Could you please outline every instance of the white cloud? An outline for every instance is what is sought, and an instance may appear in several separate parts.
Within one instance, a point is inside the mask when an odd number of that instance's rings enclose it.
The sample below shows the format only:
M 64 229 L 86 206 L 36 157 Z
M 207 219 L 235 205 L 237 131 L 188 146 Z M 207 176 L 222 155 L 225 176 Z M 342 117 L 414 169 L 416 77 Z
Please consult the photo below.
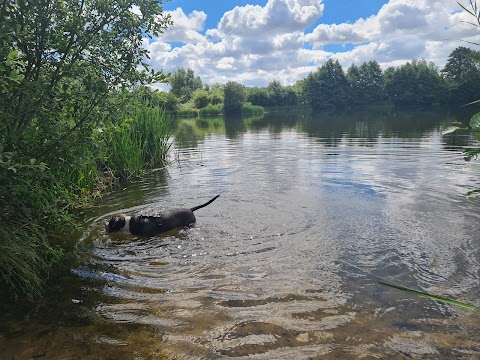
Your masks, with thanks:
M 323 0 L 269 0 L 265 6 L 249 5 L 234 8 L 223 15 L 216 28 L 204 29 L 207 16 L 202 10 L 186 14 L 179 8 L 170 12 L 175 26 L 157 39 L 150 42 L 147 46 L 151 53 L 152 64 L 155 69 L 170 72 L 180 67 L 190 68 L 207 83 L 235 80 L 248 85 L 265 85 L 276 79 L 287 85 L 304 77 L 330 58 L 336 58 L 347 68 L 352 62 L 359 64 L 365 61 L 376 60 L 384 67 L 401 64 L 409 60 L 424 58 L 443 66 L 450 52 L 456 47 L 466 45 L 461 40 L 480 42 L 479 30 L 464 22 L 473 20 L 452 1 L 410 0 L 390 0 L 377 13 L 365 19 L 359 19 L 353 23 L 333 24 L 321 24 L 324 7 Z M 334 53 L 325 49 L 332 49 L 332 44 L 342 50 Z M 181 43 L 185 45 L 174 47 L 169 42 Z M 311 32 L 305 31 L 317 24 Z M 347 45 L 346 50 L 341 49 L 341 45 Z
M 218 26 L 219 33 L 224 36 L 231 35 L 253 35 L 257 37 L 260 34 L 269 36 L 279 34 L 303 30 L 323 15 L 324 6 L 320 0 L 269 0 L 265 7 L 254 5 L 247 5 L 243 7 L 237 6 L 232 10 L 225 13 Z
M 162 41 L 192 43 L 206 41 L 205 37 L 199 33 L 203 30 L 203 27 L 208 15 L 201 11 L 194 11 L 187 16 L 181 8 L 176 8 L 178 9 L 165 13 L 170 15 L 174 25 L 160 37 Z

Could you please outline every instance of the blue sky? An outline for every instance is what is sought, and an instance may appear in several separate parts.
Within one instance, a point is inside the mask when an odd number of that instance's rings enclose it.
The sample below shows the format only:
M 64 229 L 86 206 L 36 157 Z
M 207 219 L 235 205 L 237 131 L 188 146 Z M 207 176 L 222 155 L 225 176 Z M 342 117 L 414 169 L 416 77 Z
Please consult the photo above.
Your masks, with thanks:
M 324 0 L 325 7 L 325 11 L 322 18 L 322 22 L 330 24 L 335 23 L 352 22 L 361 17 L 367 17 L 378 12 L 383 5 L 389 1 L 383 0 L 345 0 L 341 1 L 335 0 Z M 195 10 L 201 10 L 209 15 L 205 24 L 206 28 L 214 28 L 220 20 L 226 11 L 230 10 L 237 6 L 244 6 L 248 4 L 265 6 L 268 1 L 236 0 L 231 1 L 193 0 L 174 0 L 163 4 L 164 10 L 173 10 L 179 7 L 183 9 L 185 13 L 189 13 Z
M 480 42 L 479 29 L 461 22 L 469 19 L 454 0 L 266 0 L 262 1 L 244 0 L 174 0 L 163 3 L 164 10 L 172 16 L 174 27 L 158 38 L 145 40 L 145 46 L 150 50 L 152 67 L 169 73 L 181 67 L 190 68 L 207 83 L 237 81 L 248 86 L 266 86 L 271 80 L 278 80 L 287 86 L 304 77 L 331 58 L 338 59 L 346 70 L 352 63 L 359 64 L 365 61 L 377 60 L 383 68 L 399 65 L 413 59 L 426 59 L 443 67 L 450 52 L 458 46 L 468 46 L 463 40 Z

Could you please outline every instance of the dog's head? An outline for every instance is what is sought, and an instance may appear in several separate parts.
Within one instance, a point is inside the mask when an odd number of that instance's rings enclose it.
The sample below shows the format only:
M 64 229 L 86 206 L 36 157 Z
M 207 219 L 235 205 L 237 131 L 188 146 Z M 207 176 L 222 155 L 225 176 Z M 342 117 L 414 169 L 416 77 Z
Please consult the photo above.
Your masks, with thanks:
M 130 217 L 125 215 L 126 214 L 114 214 L 110 220 L 105 224 L 105 229 L 107 233 L 113 232 L 124 231 L 128 231 L 128 224 Z

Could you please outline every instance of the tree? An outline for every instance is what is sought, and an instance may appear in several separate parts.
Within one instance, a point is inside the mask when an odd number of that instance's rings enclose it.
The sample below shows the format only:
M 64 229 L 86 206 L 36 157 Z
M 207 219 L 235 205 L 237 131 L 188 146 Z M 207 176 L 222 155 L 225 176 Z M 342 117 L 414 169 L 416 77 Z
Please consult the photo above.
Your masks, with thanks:
M 348 68 L 346 76 L 348 80 L 351 99 L 351 104 L 355 106 L 358 105 L 365 104 L 364 94 L 362 81 L 359 67 L 353 64 Z
M 382 71 L 380 65 L 375 61 L 364 62 L 360 67 L 360 77 L 364 95 L 365 95 L 365 102 L 372 104 L 377 102 L 383 98 L 383 92 L 384 88 L 383 77 Z
M 438 69 L 433 63 L 428 63 L 424 60 L 414 60 L 396 68 L 390 68 L 385 71 L 385 90 L 390 100 L 396 105 L 430 105 L 435 103 L 439 103 L 444 100 L 446 88 L 443 79 L 440 77 Z
M 349 101 L 348 94 L 348 88 L 349 84 L 344 72 L 338 60 L 330 59 L 315 72 L 309 74 L 302 84 L 303 86 L 302 90 L 304 101 L 311 106 L 314 111 L 331 110 L 341 108 L 347 105 Z
M 224 104 L 223 106 L 225 114 L 236 114 L 241 113 L 242 108 L 246 98 L 245 87 L 237 82 L 230 81 L 226 83 L 224 90 Z
M 454 103 L 469 103 L 477 100 L 480 93 L 480 52 L 463 47 L 459 47 L 452 51 L 442 72 L 448 81 L 450 89 L 450 101 Z
M 199 109 L 203 108 L 209 104 L 210 103 L 210 99 L 209 94 L 207 91 L 198 89 L 199 90 L 194 91 L 193 95 L 193 99 L 195 107 L 195 108 Z
M 175 112 L 177 111 L 179 106 L 178 104 L 178 100 L 173 94 L 169 92 L 167 93 L 165 92 L 155 91 L 154 94 L 156 101 L 156 105 L 162 109 L 170 111 Z
M 296 87 L 292 86 L 286 86 L 284 89 L 284 105 L 298 105 L 299 100 L 299 96 L 298 95 L 299 91 Z
M 148 66 L 144 61 L 148 51 L 143 47 L 142 39 L 149 34 L 158 35 L 170 26 L 170 18 L 162 13 L 161 2 L 154 0 L 105 0 L 101 2 L 90 0 L 81 1 L 55 0 L 49 1 L 3 1 L 0 22 L 1 37 L 0 44 L 0 55 L 3 60 L 10 51 L 16 51 L 25 66 L 22 83 L 12 91 L 0 93 L 1 110 L 8 119 L 4 130 L 7 134 L 7 149 L 14 149 L 32 123 L 46 136 L 34 146 L 42 146 L 47 152 L 55 148 L 54 144 L 67 134 L 60 135 L 57 130 L 62 129 L 70 133 L 98 118 L 95 113 L 98 106 L 105 104 L 110 90 L 156 80 L 163 80 L 163 76 L 148 71 Z M 70 127 L 60 126 L 58 122 L 67 114 L 72 117 Z M 132 11 L 133 7 L 138 8 L 141 16 Z
M 382 71 L 379 65 L 376 61 L 367 62 L 365 62 L 359 67 L 353 64 L 349 68 L 346 75 L 349 82 L 350 101 L 352 105 L 367 105 L 379 102 L 383 97 L 383 78 Z
M 210 94 L 210 101 L 212 105 L 214 105 L 221 104 L 223 101 L 223 93 L 219 91 L 212 91 L 211 89 Z
M 247 101 L 254 105 L 263 106 L 265 107 L 272 106 L 271 99 L 267 90 L 268 89 L 256 87 L 251 87 L 253 88 L 248 88 L 247 93 Z
M 101 158 L 97 139 L 102 133 L 97 129 L 115 126 L 118 120 L 115 114 L 124 104 L 112 101 L 114 94 L 130 94 L 124 89 L 146 83 L 165 80 L 163 74 L 151 71 L 144 59 L 149 56 L 143 44 L 144 36 L 157 36 L 171 25 L 170 17 L 162 12 L 162 0 L 84 0 L 80 1 L 60 0 L 25 0 L 21 1 L 3 1 L 0 6 L 0 220 L 3 225 L 0 229 L 0 284 L 8 286 L 11 294 L 24 297 L 38 295 L 50 267 L 61 256 L 61 250 L 51 245 L 49 229 L 58 230 L 70 224 L 66 215 L 74 198 L 72 194 L 79 185 L 73 180 L 76 173 L 81 179 L 92 174 L 78 174 L 93 162 L 92 153 Z
M 464 47 L 458 47 L 450 54 L 446 64 L 442 72 L 446 78 L 457 84 L 461 83 L 465 80 L 473 76 L 477 78 L 480 71 L 480 52 Z
M 280 82 L 275 80 L 269 83 L 267 89 L 268 94 L 270 101 L 271 106 L 280 106 L 284 105 L 285 92 Z
M 193 70 L 189 69 L 180 68 L 174 72 L 171 78 L 171 91 L 178 99 L 179 97 L 180 102 L 185 103 L 192 99 L 193 93 L 195 90 L 202 89 L 203 85 L 199 76 L 195 77 Z

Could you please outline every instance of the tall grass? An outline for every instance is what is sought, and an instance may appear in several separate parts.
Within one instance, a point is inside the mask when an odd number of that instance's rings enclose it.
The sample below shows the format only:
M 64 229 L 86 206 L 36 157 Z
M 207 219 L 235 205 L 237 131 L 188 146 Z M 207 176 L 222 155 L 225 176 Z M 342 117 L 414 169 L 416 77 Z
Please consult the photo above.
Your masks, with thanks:
M 138 107 L 132 117 L 125 117 L 119 126 L 115 127 L 110 134 L 106 134 L 107 154 L 106 167 L 111 170 L 114 174 L 123 178 L 139 175 L 149 168 L 153 168 L 164 164 L 167 158 L 168 152 L 172 144 L 170 140 L 173 128 L 173 121 L 169 119 L 164 111 L 158 108 L 142 107 Z
M 59 260 L 62 255 L 61 249 L 49 243 L 49 232 L 72 223 L 65 210 L 65 204 L 69 202 L 62 186 L 48 171 L 45 164 L 35 164 L 33 160 L 20 158 L 14 153 L 0 153 L 0 217 L 1 221 L 0 232 L 0 284 L 7 288 L 13 297 L 20 298 L 32 299 L 40 295 L 46 278 L 52 265 Z
M 14 298 L 31 300 L 41 295 L 45 281 L 53 264 L 60 260 L 63 250 L 52 243 L 52 234 L 74 226 L 70 210 L 78 204 L 87 204 L 99 189 L 99 185 L 105 185 L 104 178 L 125 177 L 142 174 L 147 169 L 163 165 L 167 158 L 173 125 L 161 109 L 136 105 L 133 109 L 123 113 L 123 119 L 112 124 L 113 115 L 104 121 L 105 129 L 86 136 L 74 151 L 65 145 L 62 151 L 65 155 L 63 159 L 55 159 L 49 166 L 14 152 L 5 152 L 0 144 L 0 289 L 4 289 Z

